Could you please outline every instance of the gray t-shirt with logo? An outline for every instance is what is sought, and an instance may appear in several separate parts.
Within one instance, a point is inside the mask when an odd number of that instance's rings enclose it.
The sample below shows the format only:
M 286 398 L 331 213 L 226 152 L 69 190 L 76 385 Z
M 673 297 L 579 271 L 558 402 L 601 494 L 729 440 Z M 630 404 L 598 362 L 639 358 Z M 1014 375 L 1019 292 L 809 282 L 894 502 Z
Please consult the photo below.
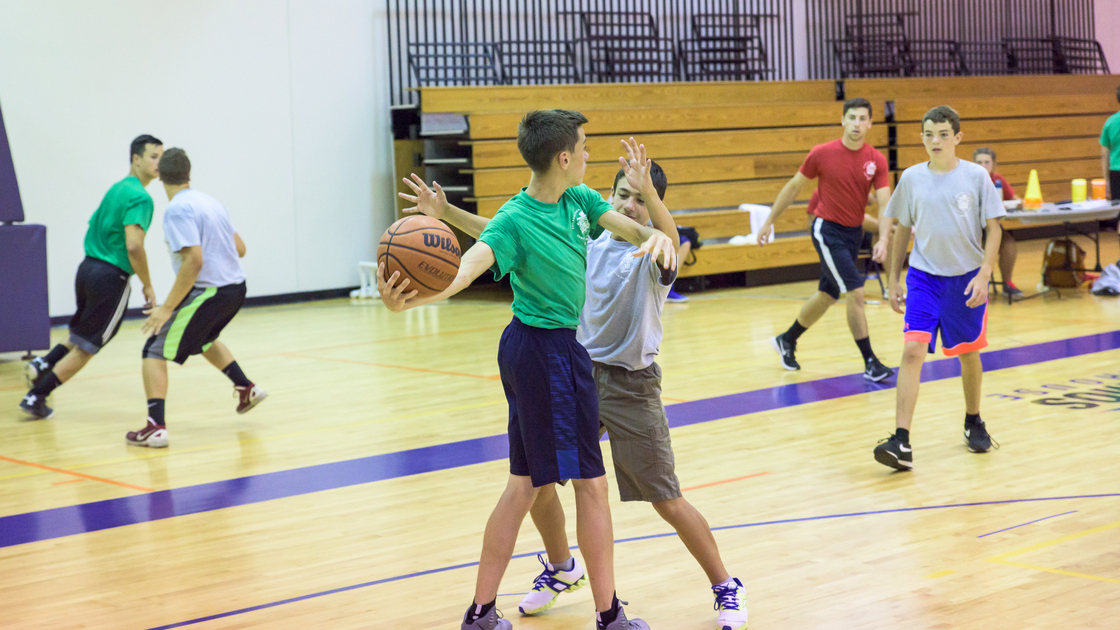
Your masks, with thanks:
M 667 282 L 663 282 L 661 268 L 649 254 L 637 259 L 632 255 L 638 248 L 628 242 L 613 240 L 609 232 L 604 232 L 598 238 L 588 241 L 586 283 L 586 297 L 577 332 L 577 339 L 587 350 L 593 361 L 636 371 L 650 366 L 658 353 L 663 333 L 661 314 L 667 295 L 676 276 L 675 269 Z
M 885 211 L 885 216 L 897 218 L 904 227 L 913 228 L 915 243 L 909 259 L 911 266 L 931 274 L 950 277 L 966 274 L 980 267 L 984 257 L 982 234 L 987 219 L 997 219 L 1006 215 L 1000 196 L 986 170 L 975 163 L 962 160 L 952 172 L 941 174 L 931 172 L 928 162 L 912 166 L 904 171 Z

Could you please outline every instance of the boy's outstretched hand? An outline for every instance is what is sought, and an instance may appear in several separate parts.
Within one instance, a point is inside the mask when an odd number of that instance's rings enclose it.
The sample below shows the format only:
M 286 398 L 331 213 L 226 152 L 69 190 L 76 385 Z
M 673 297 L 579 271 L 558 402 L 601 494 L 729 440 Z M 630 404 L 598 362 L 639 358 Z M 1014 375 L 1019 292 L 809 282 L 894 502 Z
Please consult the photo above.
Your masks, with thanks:
M 410 214 L 419 212 L 436 219 L 443 220 L 449 205 L 444 192 L 438 182 L 433 182 L 434 191 L 419 176 L 413 173 L 410 178 L 403 178 L 403 182 L 413 190 L 416 195 L 409 195 L 405 193 L 398 193 L 399 197 L 417 205 L 402 210 L 403 213 Z
M 400 277 L 399 271 L 395 271 L 390 277 L 386 278 L 386 269 L 384 263 L 379 263 L 377 277 L 379 294 L 382 301 L 391 312 L 402 312 L 410 307 L 408 301 L 415 297 L 419 291 L 415 290 L 404 293 L 411 280 L 406 278 L 398 284 Z
M 637 250 L 632 255 L 639 258 L 651 253 L 655 261 L 660 260 L 662 266 L 668 270 L 676 269 L 677 263 L 677 247 L 669 237 L 660 232 L 656 232 Z

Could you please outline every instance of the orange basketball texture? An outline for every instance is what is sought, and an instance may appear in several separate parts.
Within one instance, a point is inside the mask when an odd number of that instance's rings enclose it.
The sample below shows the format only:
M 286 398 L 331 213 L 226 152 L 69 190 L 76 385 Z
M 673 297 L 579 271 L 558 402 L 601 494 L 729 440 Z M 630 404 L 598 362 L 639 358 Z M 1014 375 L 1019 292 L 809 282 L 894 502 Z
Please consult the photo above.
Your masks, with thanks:
M 386 277 L 391 277 L 395 271 L 400 271 L 400 281 L 408 277 L 410 281 L 405 293 L 415 289 L 418 297 L 426 297 L 438 294 L 448 287 L 454 279 L 459 268 L 461 252 L 459 242 L 453 232 L 442 221 L 423 215 L 413 215 L 398 220 L 389 227 L 381 238 L 377 252 L 377 261 L 386 266 Z

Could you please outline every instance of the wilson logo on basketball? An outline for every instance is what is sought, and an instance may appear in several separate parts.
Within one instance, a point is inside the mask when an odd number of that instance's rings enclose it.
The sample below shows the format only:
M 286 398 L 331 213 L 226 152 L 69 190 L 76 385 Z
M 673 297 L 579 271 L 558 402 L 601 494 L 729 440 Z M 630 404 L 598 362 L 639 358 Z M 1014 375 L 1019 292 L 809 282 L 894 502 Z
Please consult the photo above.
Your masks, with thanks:
M 461 251 L 455 239 L 435 234 L 425 232 L 423 235 L 423 243 L 425 247 L 435 248 L 452 253 L 457 257 L 461 256 Z

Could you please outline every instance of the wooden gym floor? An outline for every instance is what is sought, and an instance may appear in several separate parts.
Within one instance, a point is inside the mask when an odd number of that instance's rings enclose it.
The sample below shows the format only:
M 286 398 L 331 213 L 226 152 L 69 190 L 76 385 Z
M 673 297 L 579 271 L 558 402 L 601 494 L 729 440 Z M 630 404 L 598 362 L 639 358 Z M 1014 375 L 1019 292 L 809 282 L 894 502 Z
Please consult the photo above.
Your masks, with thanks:
M 139 321 L 130 321 L 100 356 L 51 398 L 56 417 L 30 423 L 15 409 L 24 388 L 16 354 L 0 356 L 0 628 L 454 628 L 471 597 L 483 526 L 505 483 L 505 405 L 495 359 L 498 337 L 510 317 L 507 300 L 482 292 L 438 306 L 393 316 L 376 302 L 337 301 L 245 310 L 222 336 L 248 374 L 272 394 L 258 409 L 238 417 L 228 380 L 199 357 L 172 369 L 167 411 L 171 448 L 154 451 L 125 445 L 124 433 L 143 423 Z M 664 386 L 682 488 L 713 526 L 726 564 L 745 583 L 752 629 L 908 629 L 1115 628 L 1120 602 L 1120 388 L 1120 356 L 1120 300 L 1093 297 L 1083 289 L 1014 304 L 991 303 L 983 416 L 1002 449 L 981 455 L 967 453 L 961 439 L 963 403 L 954 362 L 937 355 L 928 365 L 913 432 L 915 472 L 895 474 L 872 460 L 871 449 L 893 429 L 894 388 L 865 384 L 841 307 L 833 309 L 799 343 L 800 373 L 784 372 L 769 346 L 769 337 L 786 329 L 815 282 L 704 293 L 665 309 Z M 714 628 L 711 595 L 703 573 L 648 504 L 618 502 L 611 471 L 618 595 L 658 630 Z M 593 628 L 589 588 L 563 598 L 540 618 L 518 618 L 516 605 L 538 571 L 539 540 L 527 518 L 498 603 L 517 629 Z M 884 304 L 867 306 L 874 347 L 894 367 L 902 349 L 901 319 Z M 1022 243 L 1016 283 L 1033 293 L 1044 240 Z M 1106 235 L 1102 259 L 1117 260 L 1116 236 Z M 570 536 L 575 543 L 572 492 L 564 490 Z

